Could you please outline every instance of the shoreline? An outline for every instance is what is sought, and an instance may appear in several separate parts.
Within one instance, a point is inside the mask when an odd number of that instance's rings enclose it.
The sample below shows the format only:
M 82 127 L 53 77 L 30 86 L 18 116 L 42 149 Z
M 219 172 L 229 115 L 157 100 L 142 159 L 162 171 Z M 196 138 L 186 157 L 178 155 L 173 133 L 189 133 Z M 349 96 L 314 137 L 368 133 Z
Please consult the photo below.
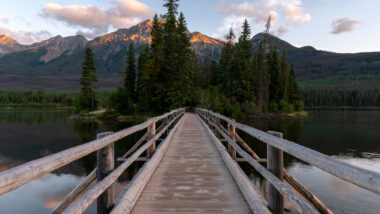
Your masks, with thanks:
M 357 110 L 372 111 L 376 111 L 380 110 L 380 107 L 345 107 L 323 106 L 319 106 L 315 107 L 304 107 L 305 110 Z

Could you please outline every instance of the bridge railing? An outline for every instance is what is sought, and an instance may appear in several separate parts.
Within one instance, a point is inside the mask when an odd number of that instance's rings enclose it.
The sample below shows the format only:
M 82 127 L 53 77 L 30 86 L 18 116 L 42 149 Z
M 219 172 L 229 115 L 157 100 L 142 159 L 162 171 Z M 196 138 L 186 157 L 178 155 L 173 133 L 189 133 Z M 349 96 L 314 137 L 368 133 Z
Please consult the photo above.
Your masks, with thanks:
M 213 131 L 216 135 L 220 135 L 223 141 L 227 141 L 228 144 L 227 149 L 231 157 L 237 161 L 246 161 L 256 169 L 270 184 L 268 188 L 268 206 L 273 213 L 283 213 L 283 195 L 292 202 L 300 212 L 313 213 L 332 213 L 315 195 L 308 190 L 286 171 L 283 167 L 283 152 L 287 153 L 342 179 L 375 193 L 380 194 L 380 174 L 375 172 L 371 171 L 348 164 L 337 159 L 323 154 L 282 138 L 282 133 L 274 132 L 265 132 L 237 122 L 234 120 L 209 110 L 197 108 L 196 112 Z M 240 129 L 255 138 L 267 144 L 267 159 L 262 159 L 243 141 L 234 129 Z M 224 128 L 221 124 L 221 120 L 228 124 L 228 129 Z M 261 162 L 267 162 L 267 168 L 262 166 Z M 242 158 L 237 157 L 238 153 Z M 244 149 L 241 148 L 238 144 L 239 143 Z
M 165 132 L 167 133 L 170 127 L 174 128 L 178 125 L 177 121 L 181 118 L 185 111 L 184 107 L 159 116 L 148 119 L 146 122 L 130 127 L 115 133 L 108 133 L 101 137 L 93 141 L 29 162 L 0 173 L 0 196 L 28 183 L 42 176 L 96 151 L 98 151 L 98 159 L 103 158 L 100 162 L 107 162 L 107 159 L 113 158 L 113 143 L 125 137 L 147 128 L 147 133 L 138 141 L 139 145 L 134 147 L 124 155 L 122 159 L 123 163 L 115 169 L 106 165 L 103 169 L 99 169 L 99 159 L 98 162 L 98 168 L 88 175 L 86 179 L 71 192 L 51 213 L 81 213 L 94 201 L 102 194 L 110 188 L 120 175 L 135 161 L 146 151 L 148 160 L 152 156 L 155 151 L 156 143 Z M 102 170 L 107 170 L 108 166 L 108 172 L 98 183 L 87 190 L 86 189 L 101 173 Z M 156 123 L 161 120 L 165 120 L 157 130 L 156 129 Z M 114 160 L 108 160 L 111 166 Z M 106 210 L 102 212 L 97 213 L 105 213 L 109 211 Z M 145 144 L 141 145 L 145 139 Z M 86 193 L 82 194 L 85 189 Z M 76 198 L 81 194 L 80 198 Z

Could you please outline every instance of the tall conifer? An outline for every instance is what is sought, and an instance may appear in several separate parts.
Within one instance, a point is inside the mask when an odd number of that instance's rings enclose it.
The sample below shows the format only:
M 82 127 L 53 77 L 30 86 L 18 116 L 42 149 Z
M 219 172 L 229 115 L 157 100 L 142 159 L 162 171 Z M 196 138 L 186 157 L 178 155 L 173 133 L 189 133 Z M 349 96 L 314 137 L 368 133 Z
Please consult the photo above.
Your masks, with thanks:
M 250 102 L 253 100 L 252 87 L 252 83 L 253 83 L 252 79 L 253 75 L 251 62 L 252 54 L 251 52 L 252 46 L 250 39 L 251 32 L 250 27 L 247 20 L 245 20 L 242 27 L 243 29 L 238 41 L 235 46 L 234 50 L 233 69 L 230 70 L 229 79 L 230 83 L 228 85 L 231 89 L 232 93 L 231 95 L 237 99 L 241 103 L 246 102 Z
M 94 110 L 97 106 L 97 101 L 95 95 L 94 88 L 95 90 L 95 85 L 93 85 L 97 82 L 95 62 L 94 59 L 94 55 L 91 49 L 87 47 L 85 54 L 84 60 L 82 66 L 82 75 L 80 79 L 80 83 L 82 87 L 77 102 L 77 109 L 78 111 L 83 110 Z
M 125 74 L 124 86 L 126 90 L 128 97 L 132 102 L 136 102 L 137 97 L 136 94 L 136 63 L 135 50 L 133 44 L 130 44 L 128 51 L 126 63 Z
M 282 99 L 283 95 L 283 86 L 282 75 L 280 71 L 279 59 L 278 52 L 277 48 L 274 47 L 273 46 L 267 56 L 267 66 L 270 76 L 269 93 L 270 97 L 269 97 L 271 102 L 277 102 Z

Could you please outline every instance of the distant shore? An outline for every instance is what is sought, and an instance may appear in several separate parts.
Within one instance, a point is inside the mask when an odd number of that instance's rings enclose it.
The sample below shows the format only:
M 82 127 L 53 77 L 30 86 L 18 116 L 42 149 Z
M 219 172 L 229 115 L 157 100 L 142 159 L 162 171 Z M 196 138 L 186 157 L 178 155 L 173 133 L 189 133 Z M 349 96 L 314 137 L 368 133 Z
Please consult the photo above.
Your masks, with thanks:
M 370 111 L 374 110 L 375 111 L 380 110 L 380 107 L 355 107 L 343 106 L 339 107 L 331 106 L 319 106 L 317 107 L 305 107 L 305 110 L 363 110 Z

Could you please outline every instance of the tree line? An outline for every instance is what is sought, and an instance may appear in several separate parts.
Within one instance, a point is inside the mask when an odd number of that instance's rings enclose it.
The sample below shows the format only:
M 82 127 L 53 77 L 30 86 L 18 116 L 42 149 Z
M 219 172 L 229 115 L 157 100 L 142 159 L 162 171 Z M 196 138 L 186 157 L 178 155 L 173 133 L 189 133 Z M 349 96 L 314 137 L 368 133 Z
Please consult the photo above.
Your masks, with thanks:
M 221 54 L 219 62 L 211 61 L 209 66 L 199 66 L 197 57 L 191 47 L 186 20 L 182 12 L 178 14 L 178 0 L 165 0 L 164 6 L 168 11 L 162 16 L 154 15 L 151 36 L 151 44 L 142 51 L 137 59 L 134 47 L 132 43 L 128 48 L 124 72 L 124 82 L 110 97 L 109 105 L 118 112 L 123 114 L 146 113 L 158 113 L 185 106 L 198 106 L 208 108 L 229 115 L 235 115 L 243 113 L 266 112 L 292 112 L 303 108 L 302 98 L 298 89 L 293 66 L 288 65 L 285 51 L 280 54 L 276 47 L 264 40 L 260 44 L 258 50 L 253 51 L 250 26 L 247 21 L 244 22 L 240 36 L 235 43 L 235 35 L 232 28 L 226 38 L 227 40 Z M 77 101 L 77 108 L 91 110 L 96 109 L 97 103 L 94 91 L 94 85 L 97 80 L 92 51 L 88 47 L 85 57 L 81 81 L 82 88 Z M 269 31 L 270 17 L 267 26 L 267 36 Z
M 306 106 L 311 107 L 380 107 L 380 88 L 366 89 L 356 89 L 334 88 L 309 88 L 302 91 L 304 101 Z
M 75 97 L 73 94 L 63 93 L 50 92 L 40 91 L 0 91 L 0 106 L 29 107 L 60 107 L 73 106 Z

